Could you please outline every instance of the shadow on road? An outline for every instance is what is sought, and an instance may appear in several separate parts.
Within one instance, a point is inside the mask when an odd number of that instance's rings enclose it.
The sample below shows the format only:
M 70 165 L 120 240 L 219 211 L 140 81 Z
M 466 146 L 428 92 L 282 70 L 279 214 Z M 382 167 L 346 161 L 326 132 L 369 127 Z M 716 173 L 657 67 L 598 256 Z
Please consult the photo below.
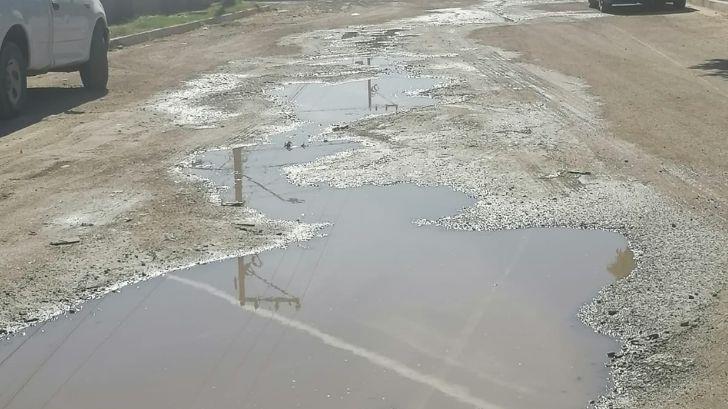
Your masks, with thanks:
M 49 116 L 65 112 L 74 113 L 73 109 L 87 102 L 103 97 L 107 92 L 100 93 L 88 91 L 84 88 L 50 88 L 43 87 L 39 88 L 30 88 L 24 110 L 18 118 L 7 120 L 0 120 L 0 138 L 39 122 Z
M 688 7 L 681 9 L 677 9 L 673 8 L 672 4 L 668 3 L 663 8 L 651 9 L 641 4 L 627 5 L 614 5 L 609 12 L 609 14 L 624 16 L 633 16 L 656 15 L 683 14 L 694 12 L 698 10 Z
M 701 64 L 690 67 L 692 69 L 708 71 L 702 75 L 709 76 L 721 77 L 728 80 L 728 59 L 710 59 Z

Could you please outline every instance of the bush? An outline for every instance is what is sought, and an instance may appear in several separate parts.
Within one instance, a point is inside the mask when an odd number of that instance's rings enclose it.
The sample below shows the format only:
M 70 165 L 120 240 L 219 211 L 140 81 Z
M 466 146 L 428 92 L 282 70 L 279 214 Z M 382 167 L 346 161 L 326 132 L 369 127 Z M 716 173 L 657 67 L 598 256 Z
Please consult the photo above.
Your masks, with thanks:
M 215 0 L 101 0 L 107 12 L 108 19 L 111 24 L 115 24 L 139 16 L 145 15 L 170 14 L 182 11 L 202 10 L 207 8 L 215 2 Z M 223 6 L 235 4 L 235 0 L 222 0 Z

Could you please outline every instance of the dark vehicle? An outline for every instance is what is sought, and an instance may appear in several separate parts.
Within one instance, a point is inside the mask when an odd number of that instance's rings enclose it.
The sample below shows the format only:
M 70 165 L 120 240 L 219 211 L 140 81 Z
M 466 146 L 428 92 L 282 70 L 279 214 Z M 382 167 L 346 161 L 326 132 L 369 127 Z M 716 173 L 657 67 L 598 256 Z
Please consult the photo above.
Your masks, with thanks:
M 635 2 L 634 0 L 589 0 L 589 6 L 592 8 L 596 8 L 603 12 L 607 12 L 611 11 L 613 6 L 618 5 L 629 5 L 640 4 L 651 10 L 659 10 L 665 8 L 667 1 L 663 0 L 647 0 Z M 686 0 L 675 0 L 671 1 L 673 8 L 677 10 L 684 9 L 686 5 Z

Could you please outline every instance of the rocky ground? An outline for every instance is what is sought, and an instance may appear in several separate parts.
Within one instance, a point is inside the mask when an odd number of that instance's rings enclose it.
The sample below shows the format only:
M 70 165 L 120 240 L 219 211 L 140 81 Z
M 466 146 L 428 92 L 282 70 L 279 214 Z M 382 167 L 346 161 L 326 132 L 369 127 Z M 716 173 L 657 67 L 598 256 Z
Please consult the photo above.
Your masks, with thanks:
M 426 14 L 432 3 L 377 3 L 279 5 L 277 11 L 112 53 L 112 82 L 109 95 L 95 100 L 74 87 L 79 81 L 72 75 L 52 75 L 35 79 L 29 115 L 5 124 L 0 142 L 0 212 L 2 231 L 0 325 L 9 331 L 37 321 L 124 283 L 191 264 L 306 239 L 316 233 L 316 227 L 296 221 L 272 221 L 253 209 L 223 206 L 209 182 L 189 176 L 195 154 L 214 147 L 251 144 L 292 122 L 273 92 L 283 83 L 315 79 L 332 82 L 375 75 L 380 67 L 349 67 L 340 61 L 360 56 L 384 57 L 418 75 L 436 79 L 439 85 L 425 92 L 438 103 L 395 115 L 366 119 L 324 137 L 358 141 L 361 147 L 283 169 L 292 182 L 302 184 L 326 183 L 339 188 L 407 182 L 423 185 L 448 186 L 477 199 L 477 205 L 449 217 L 418 222 L 456 229 L 483 230 L 560 226 L 618 231 L 627 237 L 638 262 L 633 275 L 606 288 L 580 312 L 585 323 L 624 342 L 624 347 L 610 355 L 614 389 L 593 404 L 602 407 L 724 407 L 728 400 L 726 354 L 728 304 L 724 294 L 728 257 L 725 247 L 728 192 L 725 137 L 728 88 L 724 58 L 727 53 L 725 17 L 702 11 L 646 13 L 630 8 L 617 15 L 603 16 L 578 3 L 498 2 L 441 4 L 454 8 Z

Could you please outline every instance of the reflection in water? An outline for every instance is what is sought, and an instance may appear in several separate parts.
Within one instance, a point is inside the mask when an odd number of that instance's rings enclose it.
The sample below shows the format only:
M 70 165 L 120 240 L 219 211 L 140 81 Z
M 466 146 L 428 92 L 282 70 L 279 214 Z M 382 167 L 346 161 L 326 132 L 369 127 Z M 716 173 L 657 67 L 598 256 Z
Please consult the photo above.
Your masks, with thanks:
M 255 308 L 259 308 L 261 303 L 266 303 L 273 304 L 276 311 L 278 311 L 281 303 L 294 306 L 296 310 L 300 310 L 301 306 L 300 298 L 290 294 L 272 282 L 261 276 L 255 270 L 264 266 L 258 254 L 253 254 L 255 255 L 238 257 L 237 261 L 238 267 L 238 274 L 234 281 L 234 285 L 238 293 L 238 301 L 242 307 L 251 302 Z M 281 296 L 269 297 L 263 297 L 257 296 L 249 297 L 246 293 L 246 277 L 253 277 L 261 281 L 269 288 L 271 288 L 281 294 Z
M 242 177 L 243 179 L 242 162 L 243 164 L 242 155 L 242 147 L 238 147 L 232 149 L 233 155 L 234 184 L 235 200 L 238 203 L 244 203 L 243 196 L 243 184 Z
M 407 409 L 561 409 L 584 408 L 583 403 L 603 391 L 607 373 L 602 363 L 607 351 L 615 350 L 614 342 L 583 326 L 574 316 L 575 308 L 613 279 L 603 267 L 619 277 L 628 273 L 632 254 L 625 249 L 625 241 L 614 233 L 552 229 L 478 233 L 415 226 L 412 219 L 436 219 L 475 204 L 471 198 L 446 188 L 424 188 L 411 185 L 349 189 L 293 185 L 279 169 L 354 147 L 350 144 L 315 143 L 310 138 L 392 108 L 405 110 L 434 104 L 418 90 L 431 89 L 439 82 L 432 78 L 412 78 L 401 60 L 380 58 L 361 61 L 382 68 L 378 77 L 333 84 L 289 84 L 279 94 L 291 102 L 301 126 L 271 137 L 271 143 L 260 147 L 210 151 L 190 171 L 227 188 L 224 200 L 239 201 L 273 219 L 295 220 L 304 215 L 307 223 L 331 223 L 324 234 L 300 246 L 282 248 L 171 273 L 88 304 L 81 312 L 47 324 L 32 338 L 18 337 L 0 345 L 0 408 L 94 409 L 108 406 L 138 408 L 294 408 L 339 409 L 381 407 Z M 279 149 L 287 140 L 292 150 Z
M 616 249 L 616 257 L 613 262 L 609 264 L 607 268 L 610 273 L 619 279 L 623 278 L 627 276 L 631 273 L 635 266 L 634 255 L 632 251 L 628 249 Z
M 440 392 L 445 395 L 465 404 L 478 409 L 503 409 L 503 408 L 471 394 L 468 389 L 460 385 L 451 383 L 436 376 L 421 372 L 397 360 L 348 342 L 304 322 L 264 309 L 252 309 L 243 305 L 244 309 L 259 316 L 276 322 L 286 327 L 297 330 L 320 341 L 326 345 L 350 353 L 355 356 L 362 358 L 375 365 L 395 373 L 414 382 L 422 384 Z M 232 303 L 236 302 L 229 295 L 207 284 L 177 276 L 169 276 L 170 279 L 207 292 L 211 295 Z
M 244 205 L 245 203 L 243 192 L 243 178 L 247 179 L 248 181 L 266 191 L 279 200 L 295 204 L 303 203 L 304 202 L 294 197 L 286 198 L 282 196 L 274 191 L 269 189 L 264 185 L 244 174 L 243 169 L 244 158 L 243 157 L 244 148 L 242 147 L 232 148 L 233 164 L 233 175 L 234 197 L 234 203 L 240 205 Z
M 377 84 L 373 84 L 371 77 L 367 82 L 368 109 L 370 110 L 378 111 L 379 107 L 379 104 L 373 103 L 373 98 L 376 94 L 387 102 L 383 104 L 385 111 L 389 111 L 390 108 L 397 112 L 398 112 L 399 105 L 396 103 L 390 100 L 379 92 L 379 88 Z M 372 57 L 368 57 L 366 60 L 366 65 L 371 66 Z M 355 64 L 364 64 L 364 61 L 356 61 Z

